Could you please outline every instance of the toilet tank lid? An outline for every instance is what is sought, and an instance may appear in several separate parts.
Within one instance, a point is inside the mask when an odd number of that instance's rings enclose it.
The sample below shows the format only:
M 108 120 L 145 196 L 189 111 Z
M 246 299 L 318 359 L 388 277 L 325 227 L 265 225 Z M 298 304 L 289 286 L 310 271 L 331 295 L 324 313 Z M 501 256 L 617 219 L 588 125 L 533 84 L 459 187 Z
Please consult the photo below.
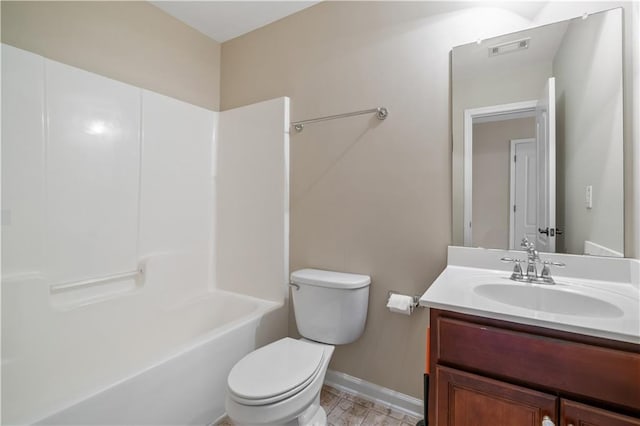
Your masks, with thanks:
M 292 272 L 290 278 L 291 283 L 301 285 L 308 285 L 331 288 L 348 289 L 356 289 L 368 286 L 371 282 L 370 276 L 350 273 L 347 273 L 307 268 Z

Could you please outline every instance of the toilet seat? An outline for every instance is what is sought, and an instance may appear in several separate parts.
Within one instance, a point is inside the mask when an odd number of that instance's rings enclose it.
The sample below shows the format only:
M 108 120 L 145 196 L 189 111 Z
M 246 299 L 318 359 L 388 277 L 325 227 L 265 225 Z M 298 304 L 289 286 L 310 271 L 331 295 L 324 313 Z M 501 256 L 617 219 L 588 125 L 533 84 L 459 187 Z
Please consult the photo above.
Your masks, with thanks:
M 284 338 L 259 349 L 247 355 L 234 366 L 228 377 L 227 385 L 230 397 L 238 403 L 252 406 L 274 404 L 300 392 L 314 380 L 321 369 L 325 356 L 325 349 L 320 345 L 290 338 Z

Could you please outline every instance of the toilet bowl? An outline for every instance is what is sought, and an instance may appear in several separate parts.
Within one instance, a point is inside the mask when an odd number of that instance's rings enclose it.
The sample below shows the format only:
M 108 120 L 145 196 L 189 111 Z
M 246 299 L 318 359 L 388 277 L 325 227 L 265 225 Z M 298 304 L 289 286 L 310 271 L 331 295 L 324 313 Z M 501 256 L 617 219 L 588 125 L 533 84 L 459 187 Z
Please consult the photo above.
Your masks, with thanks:
M 370 276 L 311 269 L 304 269 L 291 274 L 292 296 L 296 323 L 303 338 L 298 340 L 287 337 L 271 343 L 248 354 L 235 365 L 228 376 L 225 405 L 227 414 L 236 425 L 324 426 L 327 422 L 326 413 L 320 405 L 320 394 L 328 366 L 336 344 L 351 343 L 362 335 L 366 319 Z
M 289 338 L 284 338 L 254 351 L 235 365 L 229 376 L 226 404 L 227 415 L 238 425 L 326 425 L 326 414 L 320 405 L 320 393 L 329 362 L 334 350 L 334 346 Z

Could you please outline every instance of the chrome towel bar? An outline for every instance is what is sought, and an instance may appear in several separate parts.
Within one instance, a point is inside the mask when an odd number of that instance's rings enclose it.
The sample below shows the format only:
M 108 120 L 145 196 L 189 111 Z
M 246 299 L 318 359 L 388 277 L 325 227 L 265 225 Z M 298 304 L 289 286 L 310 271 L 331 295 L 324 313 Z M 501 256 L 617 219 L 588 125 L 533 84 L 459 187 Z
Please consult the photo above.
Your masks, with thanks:
M 379 107 L 370 109 L 358 111 L 327 116 L 305 120 L 290 123 L 297 132 L 301 132 L 304 128 L 304 124 L 310 124 L 318 122 L 331 120 L 348 117 L 372 113 L 375 113 L 377 118 L 380 120 L 385 120 L 389 113 L 386 107 Z

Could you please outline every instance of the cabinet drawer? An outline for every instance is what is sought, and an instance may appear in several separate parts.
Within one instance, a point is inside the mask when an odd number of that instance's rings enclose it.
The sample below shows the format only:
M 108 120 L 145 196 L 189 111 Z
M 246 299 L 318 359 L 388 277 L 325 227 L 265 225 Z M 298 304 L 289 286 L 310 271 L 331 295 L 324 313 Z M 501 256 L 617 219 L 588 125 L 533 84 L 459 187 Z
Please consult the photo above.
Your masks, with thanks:
M 561 413 L 562 421 L 561 426 L 640 426 L 640 419 L 626 416 L 567 400 L 561 400 Z
M 551 338 L 442 317 L 438 317 L 436 326 L 437 348 L 437 361 L 507 379 L 587 397 L 602 401 L 609 401 L 621 406 L 640 411 L 640 354 Z

